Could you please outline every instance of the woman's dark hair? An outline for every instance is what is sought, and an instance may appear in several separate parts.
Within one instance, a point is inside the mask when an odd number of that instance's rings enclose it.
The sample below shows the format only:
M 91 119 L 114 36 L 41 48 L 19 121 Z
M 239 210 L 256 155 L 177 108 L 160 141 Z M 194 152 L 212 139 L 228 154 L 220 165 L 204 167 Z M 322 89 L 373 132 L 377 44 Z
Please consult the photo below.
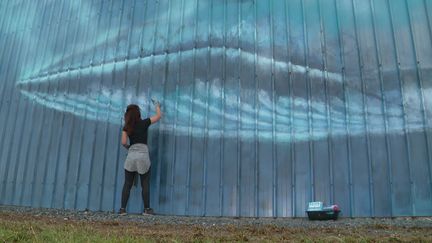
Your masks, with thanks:
M 131 105 L 128 105 L 124 116 L 125 121 L 125 125 L 123 129 L 127 132 L 128 135 L 131 135 L 133 133 L 135 126 L 141 119 L 140 109 L 138 105 L 133 104 L 129 104 Z

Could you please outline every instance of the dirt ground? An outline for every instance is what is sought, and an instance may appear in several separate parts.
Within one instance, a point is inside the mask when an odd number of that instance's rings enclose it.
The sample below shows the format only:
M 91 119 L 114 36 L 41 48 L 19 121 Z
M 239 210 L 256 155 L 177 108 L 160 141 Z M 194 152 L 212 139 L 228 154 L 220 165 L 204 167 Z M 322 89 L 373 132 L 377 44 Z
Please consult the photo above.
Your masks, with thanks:
M 198 217 L 161 216 L 157 215 L 151 216 L 134 215 L 120 216 L 114 213 L 44 209 L 38 209 L 0 206 L 0 228 L 19 227 L 29 230 L 39 232 L 52 228 L 61 229 L 73 229 L 86 233 L 117 237 L 129 236 L 137 240 L 169 242 L 234 241 L 305 242 L 385 242 L 389 241 L 396 242 L 432 242 L 432 217 L 402 218 L 341 218 L 335 221 L 310 221 L 306 218 L 264 218 L 260 219 L 246 218 Z

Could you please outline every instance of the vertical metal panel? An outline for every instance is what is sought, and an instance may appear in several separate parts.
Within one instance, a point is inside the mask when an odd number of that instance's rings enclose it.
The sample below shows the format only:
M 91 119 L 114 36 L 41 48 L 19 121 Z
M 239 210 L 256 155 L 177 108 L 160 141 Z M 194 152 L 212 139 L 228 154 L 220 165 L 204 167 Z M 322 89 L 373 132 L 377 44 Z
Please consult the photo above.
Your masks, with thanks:
M 42 150 L 44 155 L 46 156 L 45 159 L 40 159 L 40 161 L 44 161 L 43 181 L 42 183 L 43 185 L 41 190 L 36 197 L 42 199 L 36 204 L 32 204 L 38 207 L 50 207 L 52 194 L 52 189 L 55 183 L 52 179 L 55 175 L 56 161 L 50 158 L 51 153 L 50 152 L 53 146 L 52 135 L 56 130 L 54 129 L 47 129 L 44 125 L 43 131 L 44 135 L 43 136 L 47 143 L 45 148 Z M 67 8 L 68 7 L 66 3 L 62 3 L 61 5 L 57 6 L 58 8 L 55 12 L 59 13 L 58 18 L 59 18 L 56 22 L 55 32 L 53 34 L 56 41 L 54 45 L 54 53 L 58 53 L 64 50 L 63 46 L 66 40 L 59 39 L 64 35 L 63 28 L 65 24 L 65 20 L 68 21 Z M 44 123 L 50 123 L 55 120 L 56 115 L 55 111 L 51 109 L 46 111 L 47 115 L 44 115 Z M 53 92 L 57 89 L 58 85 L 54 80 L 50 79 L 54 82 L 48 86 L 48 92 Z M 55 56 L 51 56 L 47 61 L 51 67 L 57 61 Z M 46 70 L 47 72 L 51 72 L 50 70 Z M 49 127 L 51 125 L 46 125 Z
M 277 161 L 275 141 L 276 133 L 276 120 L 275 97 L 275 75 L 274 58 L 275 54 L 274 37 L 274 18 L 273 14 L 268 16 L 269 26 L 269 42 L 271 55 L 272 59 L 270 75 L 270 91 L 272 95 L 271 109 L 272 111 L 271 117 L 272 129 L 271 158 L 271 174 L 268 175 L 273 178 L 271 184 L 271 214 L 269 211 L 269 215 L 278 215 L 277 193 L 278 189 L 277 184 L 278 178 L 278 174 L 276 169 L 276 165 Z M 274 9 L 273 3 L 271 0 L 269 3 L 269 12 L 272 12 Z
M 388 115 L 386 102 L 387 98 L 386 94 L 384 93 L 383 70 L 383 64 L 381 50 L 379 43 L 380 39 L 377 33 L 376 22 L 375 3 L 370 0 L 369 3 L 371 13 L 371 17 L 375 50 L 376 66 L 377 64 L 378 70 L 379 88 L 381 95 L 381 109 L 383 116 L 383 120 L 385 132 L 385 147 L 386 155 L 382 157 L 388 163 L 376 163 L 382 166 L 382 168 L 387 167 L 387 170 L 382 169 L 379 173 L 373 173 L 377 178 L 377 180 L 381 180 L 380 183 L 375 183 L 377 194 L 376 192 L 377 198 L 375 202 L 377 206 L 376 215 L 388 215 L 393 216 L 393 205 L 394 205 L 392 196 L 393 192 L 392 183 L 393 179 L 392 174 L 392 162 L 391 143 L 388 132 L 389 130 L 389 124 L 387 117 Z M 379 176 L 383 174 L 383 173 L 387 176 Z
M 7 57 L 9 60 L 11 57 L 11 50 L 13 46 L 14 42 L 9 41 L 11 37 L 10 38 L 9 30 L 11 26 L 12 19 L 9 15 L 9 18 L 3 18 L 6 19 L 2 22 L 7 26 L 4 34 L 1 35 L 5 39 L 4 42 L 5 48 L 3 48 L 2 56 L 3 58 Z M 6 91 L 8 83 L 6 82 L 2 82 L 1 87 L 1 95 L 0 112 L 1 110 L 0 117 L 3 125 L 5 124 L 7 119 L 6 108 L 8 107 L 5 105 L 9 103 L 7 99 L 5 98 L 7 95 Z M 4 195 L 3 191 L 7 190 L 6 189 L 7 179 L 7 175 L 6 171 L 7 171 L 9 167 L 6 159 L 1 159 L 1 181 L 0 194 L 3 202 Z M 2 79 L 7 79 L 10 67 L 6 63 L 7 67 L 6 69 L 3 66 L 1 75 Z M 2 151 L 2 155 L 7 154 L 7 150 L 3 150 L 4 138 L 0 143 L 1 144 L 0 151 Z M 0 131 L 3 137 L 6 129 L 4 125 Z M 12 7 L 6 6 L 8 7 L 4 7 L 10 11 L 11 11 Z
M 3 192 L 6 203 L 10 203 L 12 198 L 7 195 L 11 195 L 10 190 L 14 183 L 15 178 L 14 173 L 17 164 L 12 164 L 6 167 L 5 182 Z M 13 147 L 12 147 L 14 140 L 11 135 L 11 131 L 6 129 L 3 134 L 3 138 L 8 142 L 1 147 L 5 148 L 4 154 L 3 158 L 7 161 L 11 160 L 12 153 Z M 9 69 L 15 70 L 10 72 L 10 76 L 6 76 L 6 78 L 12 78 L 12 80 L 18 71 L 17 67 L 19 64 L 20 58 L 18 58 L 22 52 L 19 44 L 16 49 L 20 50 L 13 54 L 17 58 L 11 60 L 12 67 L 9 67 Z M 19 102 L 12 93 L 9 101 L 10 103 L 8 111 L 6 111 L 7 118 L 6 122 L 14 121 L 12 119 L 16 118 L 16 113 L 10 113 L 11 110 L 10 107 L 17 107 L 17 103 Z M 22 29 L 26 22 L 24 16 L 23 18 L 19 20 L 19 25 Z M 22 34 L 21 36 L 22 30 L 20 29 L 13 30 L 17 33 L 17 38 L 22 38 Z M 22 11 L 24 13 L 28 12 L 28 8 Z M 10 102 L 14 99 L 17 102 Z M 7 89 L 6 92 L 11 93 Z M 13 124 L 13 128 L 16 126 Z M 3 94 L 6 96 L 8 94 Z
M 25 112 L 17 113 L 18 117 L 14 120 L 21 123 L 18 125 L 18 129 L 14 129 L 16 136 L 15 144 L 13 146 L 16 152 L 14 153 L 16 157 L 12 157 L 8 161 L 16 161 L 15 171 L 13 175 L 14 180 L 12 184 L 14 185 L 9 187 L 13 192 L 10 192 L 11 198 L 11 204 L 20 204 L 19 195 L 21 195 L 22 187 L 24 180 L 24 176 L 26 164 L 23 160 L 23 154 L 21 149 L 20 151 L 20 142 L 28 140 L 28 135 L 25 130 L 20 128 L 24 126 L 24 122 L 29 120 L 28 109 L 29 102 L 22 97 L 19 97 L 20 101 L 24 102 L 24 105 L 18 107 Z M 26 23 L 26 26 L 31 26 L 30 32 L 37 31 L 38 27 L 34 25 L 29 24 L 39 11 L 41 11 L 42 4 L 38 5 L 33 12 L 31 17 L 26 20 L 30 21 Z M 35 47 L 34 43 L 26 45 L 26 55 L 23 62 L 30 63 L 32 62 L 28 61 L 31 59 L 31 49 Z M 38 43 L 39 39 L 35 42 Z M 28 147 L 27 145 L 23 147 Z
M 294 217 L 296 216 L 296 209 L 295 204 L 296 200 L 295 179 L 296 181 L 295 164 L 295 143 L 290 143 L 290 159 L 291 181 L 290 185 L 291 197 L 290 203 L 291 209 L 291 216 Z M 287 30 L 288 30 L 287 35 L 287 58 L 290 62 L 294 59 L 292 57 L 294 49 L 290 47 L 293 45 L 292 33 L 292 21 L 290 17 L 293 11 L 291 6 L 289 6 L 285 1 L 286 7 L 285 18 Z M 290 65 L 288 68 L 288 82 L 289 110 L 293 110 L 294 104 L 292 82 L 293 84 L 292 75 L 292 68 Z M 289 123 L 294 124 L 293 116 L 294 118 L 293 112 L 289 112 Z M 294 139 L 294 130 L 292 126 L 290 126 L 289 131 L 290 136 Z
M 7 116 L 5 123 L 9 123 L 12 125 L 12 129 L 3 128 L 2 138 L 7 142 L 2 145 L 3 152 L 2 153 L 2 160 L 9 161 L 11 160 L 14 148 L 14 138 L 12 135 L 12 130 L 14 130 L 16 126 L 15 122 L 17 113 L 12 111 L 17 108 L 20 100 L 17 94 L 11 92 L 13 86 L 9 81 L 9 85 L 5 87 L 3 95 L 7 98 L 6 104 L 8 104 L 6 111 L 2 112 Z M 15 79 L 19 71 L 19 67 L 25 56 L 25 52 L 21 41 L 17 43 L 14 47 L 16 47 L 17 51 L 13 53 L 10 60 L 8 70 L 8 75 L 6 75 L 6 80 L 11 79 Z M 5 203 L 10 203 L 12 200 L 12 194 L 10 189 L 14 186 L 15 176 L 14 178 L 15 173 L 16 163 L 8 163 L 5 169 L 5 176 L 4 174 L 5 183 L 3 184 L 2 193 L 0 193 L 5 201 Z M 23 34 L 25 30 L 28 18 L 23 16 L 29 15 L 30 10 L 28 7 L 22 10 L 17 21 L 19 27 L 13 30 L 16 39 L 23 40 Z
M 307 202 L 314 200 L 339 204 L 345 216 L 422 216 L 432 214 L 431 129 L 432 102 L 431 97 L 432 52 L 431 3 L 424 0 L 337 0 L 207 1 L 137 0 L 115 1 L 32 1 L 0 2 L 0 113 L 0 194 L 0 204 L 112 211 L 119 207 L 124 177 L 123 162 L 127 152 L 119 144 L 124 110 L 128 103 L 139 103 L 143 117 L 154 113 L 150 97 L 162 101 L 163 119 L 150 127 L 149 142 L 151 160 L 151 205 L 159 214 L 262 217 L 303 217 Z M 143 210 L 140 188 L 133 187 L 127 209 L 133 213 Z
M 331 126 L 332 128 L 330 113 L 331 115 L 331 110 L 329 106 L 326 106 L 325 109 L 326 125 L 326 129 L 329 135 L 326 142 L 322 149 L 327 149 L 327 156 L 322 156 L 324 161 L 327 159 L 327 163 L 323 163 L 318 171 L 322 171 L 322 179 L 317 181 L 324 181 L 327 183 L 317 184 L 321 186 L 322 196 L 327 199 L 326 201 L 330 202 L 334 202 L 334 179 L 333 172 L 334 168 L 333 161 L 332 143 L 331 139 L 332 133 Z M 323 83 L 321 87 L 324 94 L 320 94 L 322 98 L 326 104 L 330 104 L 329 98 L 328 79 L 328 72 L 327 74 L 328 67 L 327 60 L 328 56 L 326 40 L 326 28 L 323 21 L 324 19 L 322 10 L 321 1 L 318 1 L 317 5 L 318 11 L 319 24 L 320 34 L 320 45 L 322 56 L 319 66 L 320 65 L 323 71 L 323 75 L 322 79 Z
M 214 161 L 211 156 L 208 155 L 212 151 L 208 149 L 209 145 L 209 142 L 206 136 L 208 135 L 208 120 L 206 119 L 203 125 L 204 128 L 202 133 L 204 137 L 203 142 L 203 147 L 201 151 L 203 160 L 202 170 L 198 170 L 202 175 L 203 184 L 205 185 L 205 191 L 211 191 L 216 192 L 218 188 L 216 184 L 210 183 L 208 181 L 212 179 L 211 174 L 218 175 L 215 173 L 208 173 L 210 165 L 211 167 L 210 161 Z M 208 41 L 210 44 L 212 42 L 211 35 L 213 29 L 214 19 L 214 9 L 213 7 L 214 1 L 212 0 L 208 9 L 207 16 L 202 16 L 208 21 L 204 23 L 203 28 L 207 31 Z M 209 80 L 211 76 L 210 71 L 212 67 L 211 48 L 207 48 L 205 51 L 207 55 L 205 55 L 204 59 L 205 66 L 203 66 L 205 74 L 204 74 Z M 209 203 L 215 210 L 219 205 L 217 204 L 218 194 L 214 193 L 209 194 L 205 193 L 203 195 L 203 203 L 212 202 L 214 203 Z M 204 98 L 204 109 L 203 113 L 204 117 L 208 117 L 209 111 L 208 85 L 204 85 L 204 91 L 205 89 L 203 100 Z M 202 215 L 211 214 L 215 214 L 210 208 L 208 211 L 204 208 Z M 203 121 L 197 121 L 201 123 Z
M 401 95 L 400 99 L 402 100 L 401 104 L 403 115 L 404 139 L 404 143 L 406 151 L 403 152 L 404 159 L 400 162 L 395 164 L 396 173 L 396 177 L 402 178 L 395 182 L 396 188 L 400 191 L 395 195 L 406 195 L 403 197 L 398 196 L 397 200 L 400 205 L 396 205 L 395 209 L 398 210 L 396 214 L 407 215 L 413 214 L 412 185 L 412 177 L 410 169 L 410 162 L 411 158 L 410 154 L 409 143 L 410 142 L 408 132 L 409 132 L 406 125 L 407 119 L 406 106 L 406 102 L 404 98 L 404 89 L 401 71 L 401 61 L 398 46 L 397 48 L 396 35 L 394 21 L 394 14 L 392 9 L 392 5 L 387 1 L 387 5 L 389 13 L 393 45 L 395 55 L 397 75 Z
M 355 42 L 358 49 L 358 53 L 359 75 L 361 83 L 362 101 L 363 114 L 364 112 L 363 120 L 365 125 L 364 130 L 365 128 L 366 151 L 368 183 L 369 203 L 363 202 L 363 204 L 366 204 L 370 207 L 366 210 L 369 211 L 370 215 L 374 215 L 374 207 L 373 203 L 374 199 L 374 191 L 372 177 L 372 163 L 371 153 L 370 149 L 371 145 L 369 133 L 370 133 L 369 126 L 370 121 L 367 101 L 366 94 L 367 92 L 365 84 L 366 80 L 365 72 L 369 71 L 368 70 L 368 65 L 366 64 L 362 55 L 364 49 L 360 43 L 362 42 L 370 45 L 367 35 L 362 33 L 362 36 L 359 36 L 358 16 L 357 11 L 357 6 L 364 7 L 359 4 L 353 0 L 352 5 L 353 18 L 355 33 Z M 363 20 L 362 23 L 363 25 L 367 25 L 367 21 Z M 376 123 L 375 126 L 379 126 Z
M 167 199 L 162 190 L 161 189 L 162 186 L 167 184 L 167 179 L 165 176 L 161 176 L 162 174 L 162 168 L 164 168 L 162 162 L 162 156 L 161 149 L 163 141 L 160 137 L 160 127 L 163 123 L 163 119 L 160 125 L 157 130 L 157 137 L 151 135 L 152 141 L 158 141 L 152 144 L 156 145 L 157 145 L 157 159 L 156 172 L 157 170 L 156 179 L 156 185 L 155 194 L 157 198 L 157 203 L 162 211 L 165 209 L 167 203 Z M 155 74 L 154 70 L 158 70 L 155 67 L 155 61 L 156 39 L 154 36 L 156 35 L 158 28 L 158 21 L 155 21 L 147 28 L 151 30 L 143 33 L 143 40 L 144 43 L 145 37 L 150 38 L 150 36 L 153 36 L 150 42 L 151 44 L 151 71 L 150 82 L 152 87 L 155 80 L 158 80 Z M 159 15 L 159 2 L 156 2 L 152 8 L 148 7 L 149 11 L 154 11 L 156 19 Z M 144 53 L 141 53 L 140 57 L 144 55 Z M 144 33 L 150 33 L 145 36 Z M 155 162 L 154 157 L 152 158 Z M 144 46 L 140 48 L 145 48 Z M 150 140 L 150 145 L 152 142 Z M 153 170 L 155 167 L 153 165 Z M 151 2 L 148 2 L 149 5 Z
M 30 106 L 31 111 L 24 111 L 31 116 L 24 121 L 30 121 L 33 126 L 23 132 L 27 135 L 23 140 L 28 142 L 26 149 L 22 149 L 24 156 L 21 161 L 24 165 L 24 170 L 22 176 L 26 176 L 21 180 L 23 182 L 18 190 L 21 194 L 20 199 L 24 200 L 26 204 L 40 207 L 43 202 L 50 199 L 44 197 L 43 192 L 47 187 L 47 177 L 53 176 L 53 172 L 47 176 L 48 150 L 51 146 L 51 129 L 48 129 L 46 122 L 54 117 L 44 118 L 49 114 L 55 112 L 44 107 L 40 110 L 34 109 Z M 32 56 L 33 61 L 31 64 L 32 69 L 43 69 L 44 65 L 52 62 L 52 57 L 48 53 L 47 42 L 42 39 L 46 38 L 41 30 L 47 27 L 46 35 L 52 34 L 54 40 L 58 35 L 58 31 L 61 25 L 60 20 L 61 16 L 54 15 L 52 12 L 60 12 L 60 8 L 64 5 L 62 3 L 57 4 L 51 4 L 47 1 L 44 5 L 39 6 L 44 15 L 49 17 L 52 21 L 44 23 L 42 20 L 38 24 L 41 29 L 36 45 L 31 48 L 37 48 L 43 50 L 39 55 L 45 59 L 43 61 L 39 60 L 36 56 Z M 35 84 L 35 89 L 39 92 L 48 92 L 55 83 L 53 82 L 47 85 L 39 84 Z M 39 96 L 41 98 L 46 101 L 45 97 Z M 36 94 L 32 99 L 36 99 Z M 30 185 L 25 185 L 31 181 Z M 54 49 L 59 50 L 53 46 Z M 51 81 L 53 79 L 47 78 Z M 47 8 L 44 10 L 41 8 Z M 32 146 L 34 150 L 31 150 Z
M 241 105 L 242 99 L 241 95 L 237 95 L 236 104 L 236 150 L 234 150 L 234 155 L 236 153 L 237 171 L 236 191 L 237 195 L 236 216 L 244 215 L 241 210 L 243 203 L 243 198 L 242 194 L 244 190 L 241 185 L 242 181 L 242 176 L 241 172 L 243 167 L 242 164 L 241 141 L 240 135 L 241 125 Z M 241 57 L 242 55 L 241 42 L 242 32 L 241 34 L 242 28 L 242 21 L 243 13 L 241 3 L 242 2 L 238 1 L 237 9 L 238 13 L 237 31 L 237 37 L 236 42 L 237 40 L 238 58 L 238 64 L 235 68 L 237 69 L 236 79 L 237 83 L 235 86 L 238 93 L 241 93 L 242 85 L 241 81 L 242 61 Z
M 2 26 L 2 32 L 6 34 L 1 34 L 2 40 L 2 46 L 5 48 L 2 48 L 2 60 L 10 58 L 9 53 L 11 53 L 11 47 L 15 42 L 10 41 L 9 31 L 11 24 L 11 14 L 7 17 L 3 17 Z M 3 81 L 0 85 L 1 90 L 0 105 L 0 109 L 1 113 L 0 114 L 1 124 L 5 124 L 6 118 L 7 118 L 5 110 L 7 101 L 5 98 L 5 92 L 7 83 Z M 6 180 L 7 178 L 6 169 L 8 165 L 7 160 L 1 158 L 0 163 L 1 186 L 0 189 L 1 202 L 3 203 L 4 197 L 3 192 L 6 186 Z M 2 67 L 2 72 L 0 73 L 0 77 L 4 80 L 7 76 L 9 66 L 5 65 L 1 65 Z M 3 12 L 10 11 L 11 6 L 9 5 L 3 6 Z M 5 140 L 3 138 L 0 142 L 1 145 L 0 150 L 4 155 L 3 148 L 3 144 Z M 1 134 L 3 136 L 6 127 L 2 125 Z M 8 66 L 6 70 L 4 66 Z M 7 16 L 6 14 L 1 16 Z
M 2 187 L 5 182 L 5 170 L 6 164 L 7 164 L 5 160 L 0 160 L 0 175 L 2 176 L 0 180 L 0 189 L 0 196 L 2 192 Z M 4 91 L 6 83 L 7 82 L 2 82 L 0 85 L 0 90 L 1 88 L 0 95 L 1 93 L 0 102 L 1 100 L 0 106 L 0 118 L 2 121 L 1 125 L 2 123 L 3 125 L 4 114 L 2 117 L 1 113 L 2 115 L 4 113 L 2 107 L 3 107 L 4 97 Z M 1 36 L 0 34 L 0 42 L 4 48 L 0 51 L 0 57 L 3 59 L 6 54 L 5 54 L 7 49 L 6 47 L 7 39 L 8 39 L 6 34 L 2 34 Z M 7 31 L 6 31 L 9 27 L 7 19 L 9 18 L 3 17 L 1 22 L 1 29 L 2 33 L 7 33 Z M 4 16 L 7 10 L 9 10 L 9 4 L 7 3 L 2 3 L 1 8 L 2 13 L 1 11 L 2 16 Z M 1 73 L 0 71 L 0 77 L 2 78 L 5 76 L 3 76 L 5 72 L 3 71 L 4 67 L 3 64 L 1 68 L 0 66 Z
M 342 207 L 349 209 L 349 215 L 353 215 L 353 194 L 352 167 L 352 157 L 351 152 L 352 148 L 350 136 L 350 129 L 348 123 L 348 119 L 349 115 L 347 106 L 348 107 L 350 103 L 350 98 L 346 91 L 346 65 L 344 56 L 345 48 L 345 37 L 341 29 L 341 18 L 339 6 L 339 1 L 335 0 L 335 10 L 337 23 L 338 43 L 340 48 L 340 52 L 342 84 L 342 91 L 343 97 L 341 98 L 344 102 L 343 112 L 344 114 L 344 119 L 343 124 L 345 125 L 346 137 L 347 138 L 345 142 L 347 158 L 346 168 L 343 163 L 341 167 L 341 174 L 345 174 L 347 178 L 349 199 L 348 202 L 341 200 Z M 342 185 L 346 182 L 344 181 L 335 182 L 340 185 Z M 344 157 L 335 161 L 343 161 Z M 341 191 L 345 191 L 343 187 Z
M 235 1 L 230 7 L 225 6 L 225 41 L 224 56 L 225 60 L 224 81 L 224 112 L 222 133 L 226 135 L 232 132 L 228 127 L 230 123 L 226 115 L 230 115 L 238 118 L 237 110 L 233 111 L 232 107 L 237 108 L 239 96 L 233 96 L 233 93 L 238 90 L 238 70 L 239 66 L 237 62 L 232 60 L 237 60 L 237 57 L 233 57 L 233 54 L 239 54 L 238 43 L 239 31 L 240 27 L 239 22 L 239 2 Z M 239 180 L 240 180 L 239 174 L 240 168 L 238 149 L 238 139 L 223 139 L 223 154 L 221 158 L 223 165 L 223 169 L 221 181 L 223 184 L 221 212 L 221 215 L 239 215 L 238 206 L 240 202 Z M 229 47 L 235 47 L 231 49 L 232 56 L 227 53 Z M 229 28 L 226 26 L 237 26 L 233 29 Z M 228 37 L 228 33 L 233 33 L 232 36 Z M 200 71 L 197 69 L 197 76 Z M 225 1 L 226 5 L 229 1 Z

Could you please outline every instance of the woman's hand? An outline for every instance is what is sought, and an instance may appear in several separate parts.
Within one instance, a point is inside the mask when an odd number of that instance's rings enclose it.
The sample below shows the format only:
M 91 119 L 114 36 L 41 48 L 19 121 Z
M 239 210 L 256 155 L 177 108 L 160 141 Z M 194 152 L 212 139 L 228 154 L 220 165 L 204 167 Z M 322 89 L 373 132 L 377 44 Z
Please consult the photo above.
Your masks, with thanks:
M 159 102 L 152 99 L 152 100 L 155 105 L 156 113 L 157 114 L 151 117 L 150 118 L 152 124 L 160 120 L 162 116 L 161 110 L 160 108 L 160 104 Z

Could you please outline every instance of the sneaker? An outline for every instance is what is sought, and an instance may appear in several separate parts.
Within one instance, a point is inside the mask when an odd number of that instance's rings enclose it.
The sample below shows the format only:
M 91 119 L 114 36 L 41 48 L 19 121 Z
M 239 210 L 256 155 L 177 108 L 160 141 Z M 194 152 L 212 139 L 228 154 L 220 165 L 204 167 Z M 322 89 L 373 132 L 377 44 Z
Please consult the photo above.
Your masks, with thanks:
M 143 214 L 144 215 L 153 215 L 154 213 L 153 209 L 151 208 L 145 208 Z
M 122 215 L 127 215 L 126 210 L 124 208 L 120 208 L 119 213 L 119 215 L 124 216 Z

